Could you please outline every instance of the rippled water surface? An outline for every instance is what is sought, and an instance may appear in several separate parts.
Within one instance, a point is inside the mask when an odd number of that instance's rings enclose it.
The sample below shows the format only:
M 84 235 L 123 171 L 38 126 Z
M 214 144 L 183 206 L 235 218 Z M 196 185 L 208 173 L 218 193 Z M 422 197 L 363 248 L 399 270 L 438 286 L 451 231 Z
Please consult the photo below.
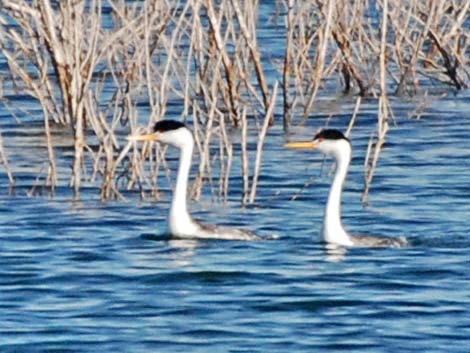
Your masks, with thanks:
M 213 203 L 210 191 L 206 189 L 201 203 L 191 203 L 192 214 L 198 219 L 252 230 L 262 235 L 278 234 L 278 239 L 254 242 L 168 240 L 158 235 L 164 230 L 170 194 L 163 191 L 163 202 L 142 202 L 137 195 L 127 195 L 127 201 L 98 202 L 99 192 L 94 188 L 84 189 L 80 201 L 73 201 L 70 188 L 60 187 L 55 196 L 26 196 L 41 171 L 34 162 L 45 156 L 41 127 L 19 125 L 9 119 L 9 113 L 0 106 L 2 132 L 18 187 L 9 195 L 4 169 L 0 164 L 0 352 L 407 352 L 470 352 L 470 138 L 470 96 L 462 95 L 436 100 L 417 121 L 406 116 L 412 108 L 396 99 L 393 103 L 396 120 L 388 135 L 369 197 L 370 207 L 364 208 L 360 200 L 363 184 L 363 163 L 370 134 L 376 123 L 376 102 L 365 103 L 351 136 L 353 160 L 343 197 L 343 222 L 351 233 L 368 233 L 394 237 L 406 235 L 413 245 L 404 249 L 353 249 L 343 253 L 326 251 L 320 237 L 323 209 L 331 179 L 329 174 L 331 162 L 315 152 L 284 150 L 285 136 L 277 125 L 270 130 L 266 143 L 257 204 L 242 210 L 236 196 L 231 196 L 227 204 Z M 336 111 L 331 120 L 312 119 L 305 126 L 293 128 L 292 138 L 309 138 L 325 123 L 345 131 L 354 108 L 354 98 L 343 97 L 328 103 Z M 71 165 L 70 136 L 63 132 L 61 141 L 54 142 L 61 154 L 59 165 L 61 185 L 67 185 Z M 234 168 L 231 186 L 234 195 L 239 195 L 241 184 L 239 169 Z M 176 160 L 169 160 L 171 179 L 175 178 Z
M 312 152 L 283 150 L 283 134 L 274 129 L 266 147 L 259 201 L 256 206 L 242 210 L 235 199 L 224 207 L 210 202 L 210 195 L 191 207 L 196 218 L 252 229 L 263 235 L 278 233 L 279 239 L 259 242 L 193 241 L 167 240 L 157 236 L 163 230 L 168 204 L 168 197 L 161 203 L 142 202 L 131 195 L 127 201 L 100 203 L 95 190 L 85 191 L 80 202 L 73 202 L 67 188 L 60 189 L 55 197 L 26 197 L 25 188 L 19 186 L 12 197 L 3 192 L 0 202 L 0 352 L 226 352 L 383 351 L 468 352 L 470 329 L 469 239 L 470 185 L 468 98 L 453 97 L 441 102 L 419 121 L 400 117 L 390 132 L 370 197 L 371 208 L 363 208 L 359 198 L 363 183 L 362 166 L 373 114 L 360 118 L 351 138 L 354 148 L 353 162 L 344 194 L 344 222 L 350 231 L 409 237 L 413 245 L 405 249 L 353 249 L 344 254 L 327 253 L 319 236 L 323 208 L 330 181 L 329 173 L 331 162 Z M 295 130 L 296 138 L 311 136 L 315 127 L 309 125 Z M 348 117 L 339 115 L 329 124 L 343 129 Z M 14 138 L 7 133 L 6 144 Z

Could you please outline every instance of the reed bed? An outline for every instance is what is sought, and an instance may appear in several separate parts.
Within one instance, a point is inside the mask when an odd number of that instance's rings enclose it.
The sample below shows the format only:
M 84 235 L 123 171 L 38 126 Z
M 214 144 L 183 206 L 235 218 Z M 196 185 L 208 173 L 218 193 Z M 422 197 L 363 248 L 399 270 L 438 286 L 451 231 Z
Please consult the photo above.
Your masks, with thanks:
M 320 96 L 330 94 L 333 86 L 358 99 L 347 132 L 351 134 L 361 110 L 362 98 L 367 97 L 377 100 L 377 124 L 371 127 L 371 138 L 365 162 L 365 202 L 393 114 L 389 96 L 412 97 L 435 84 L 454 90 L 467 89 L 470 81 L 469 41 L 470 5 L 469 1 L 397 0 L 278 1 L 270 17 L 279 23 L 277 36 L 285 39 L 284 57 L 277 64 L 278 75 L 267 75 L 266 64 L 271 62 L 268 51 L 259 44 L 260 1 L 225 0 L 153 1 L 128 2 L 123 0 L 60 1 L 42 0 L 2 0 L 0 15 L 1 57 L 9 66 L 0 72 L 0 99 L 12 115 L 23 121 L 28 116 L 9 103 L 9 97 L 17 94 L 28 95 L 41 108 L 47 152 L 44 184 L 53 193 L 58 184 L 57 167 L 59 157 L 50 124 L 67 126 L 72 130 L 73 160 L 69 183 L 78 199 L 83 182 L 98 185 L 102 199 L 123 198 L 126 190 L 139 191 L 142 197 L 159 197 L 158 183 L 162 173 L 167 171 L 164 147 L 127 143 L 125 136 L 141 130 L 150 130 L 155 122 L 176 111 L 192 128 L 195 134 L 198 166 L 191 194 L 193 198 L 199 199 L 205 186 L 224 201 L 229 194 L 231 172 L 235 164 L 241 165 L 243 182 L 240 199 L 244 205 L 255 202 L 265 142 L 273 125 L 281 124 L 287 135 L 291 126 L 316 117 L 315 108 Z M 0 158 L 12 187 L 15 182 L 15 166 L 9 162 L 0 130 Z M 256 141 L 256 151 L 248 148 L 249 141 Z M 239 155 L 239 164 L 233 160 Z
M 470 49 L 469 45 L 470 5 L 468 1 L 399 0 L 355 1 L 346 0 L 305 2 L 292 0 L 285 0 L 284 4 L 286 9 L 286 47 L 283 71 L 283 108 L 284 127 L 286 132 L 298 116 L 302 122 L 314 114 L 319 92 L 330 82 L 341 82 L 341 88 L 345 94 L 357 95 L 357 102 L 348 130 L 350 134 L 360 108 L 362 96 L 377 99 L 377 125 L 371 128 L 372 135 L 364 164 L 365 184 L 362 199 L 366 201 L 377 163 L 393 117 L 389 96 L 411 97 L 424 92 L 429 88 L 437 85 L 444 86 L 450 90 L 462 90 L 468 88 L 470 81 Z

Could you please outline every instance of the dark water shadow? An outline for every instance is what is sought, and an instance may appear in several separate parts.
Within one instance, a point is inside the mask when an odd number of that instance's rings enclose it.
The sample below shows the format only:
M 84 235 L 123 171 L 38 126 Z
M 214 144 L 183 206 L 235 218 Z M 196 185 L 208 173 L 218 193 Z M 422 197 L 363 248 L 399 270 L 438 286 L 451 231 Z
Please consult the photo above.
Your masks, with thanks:
M 158 242 L 166 242 L 172 239 L 171 235 L 164 233 L 159 234 L 151 233 L 142 233 L 137 237 L 143 240 L 153 241 Z

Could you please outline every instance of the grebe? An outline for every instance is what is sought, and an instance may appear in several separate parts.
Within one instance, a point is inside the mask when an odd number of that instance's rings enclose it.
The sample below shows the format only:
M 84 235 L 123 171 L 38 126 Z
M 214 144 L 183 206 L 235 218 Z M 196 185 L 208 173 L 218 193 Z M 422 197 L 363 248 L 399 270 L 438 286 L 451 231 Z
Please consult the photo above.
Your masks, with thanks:
M 322 231 L 325 242 L 331 244 L 349 247 L 349 246 L 370 247 L 403 247 L 409 244 L 405 237 L 396 238 L 386 238 L 367 235 L 351 235 L 344 229 L 341 219 L 341 199 L 343 186 L 350 164 L 352 153 L 352 149 L 350 141 L 339 130 L 325 129 L 317 134 L 312 141 L 289 142 L 285 146 L 291 149 L 316 149 L 325 154 L 335 158 L 337 164 L 334 178 L 330 190 L 325 210 Z
M 202 224 L 192 218 L 187 209 L 187 188 L 194 145 L 194 138 L 192 133 L 186 125 L 180 122 L 172 120 L 163 120 L 156 123 L 151 134 L 145 134 L 126 137 L 131 141 L 156 141 L 176 147 L 180 150 L 180 155 L 178 172 L 176 185 L 172 200 L 168 218 L 167 232 L 172 236 L 180 238 L 201 239 L 245 240 L 256 240 L 260 239 L 258 236 L 248 231 L 213 225 Z

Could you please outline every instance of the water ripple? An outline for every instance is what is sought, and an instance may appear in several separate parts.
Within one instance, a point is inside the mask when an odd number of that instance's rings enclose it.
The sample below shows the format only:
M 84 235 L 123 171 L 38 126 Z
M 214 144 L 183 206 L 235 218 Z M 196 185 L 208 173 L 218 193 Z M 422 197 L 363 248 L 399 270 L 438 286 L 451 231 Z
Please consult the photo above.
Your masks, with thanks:
M 279 234 L 277 240 L 245 243 L 172 239 L 162 235 L 169 201 L 153 204 L 138 201 L 101 203 L 95 200 L 95 192 L 84 190 L 82 203 L 73 201 L 68 188 L 58 189 L 55 199 L 17 195 L 0 197 L 0 352 L 276 352 L 337 351 L 360 352 L 467 352 L 470 332 L 470 283 L 468 279 L 470 180 L 468 176 L 470 141 L 467 137 L 470 123 L 461 111 L 469 111 L 468 100 L 455 99 L 437 107 L 418 122 L 401 118 L 389 134 L 371 191 L 369 208 L 363 209 L 360 199 L 363 182 L 363 161 L 372 123 L 376 124 L 376 111 L 366 107 L 353 132 L 354 158 L 344 193 L 343 215 L 345 226 L 353 232 L 408 237 L 413 245 L 403 249 L 355 249 L 334 253 L 326 251 L 320 235 L 323 210 L 331 178 L 328 174 L 330 162 L 311 152 L 285 151 L 282 147 L 284 136 L 278 127 L 267 142 L 257 205 L 240 210 L 238 200 L 230 199 L 226 206 L 211 204 L 209 195 L 200 203 L 191 203 L 191 210 L 196 217 L 208 222 L 242 227 L 264 234 Z M 344 130 L 351 112 L 344 112 L 328 123 Z M 313 118 L 297 132 L 310 136 L 320 123 Z M 240 188 L 241 176 L 234 173 L 232 187 Z M 460 111 L 445 112 L 445 104 L 454 104 Z M 32 181 L 25 177 L 18 185 L 31 185 Z M 4 136 L 12 138 L 19 132 L 7 131 Z M 27 157 L 22 168 L 30 168 Z

